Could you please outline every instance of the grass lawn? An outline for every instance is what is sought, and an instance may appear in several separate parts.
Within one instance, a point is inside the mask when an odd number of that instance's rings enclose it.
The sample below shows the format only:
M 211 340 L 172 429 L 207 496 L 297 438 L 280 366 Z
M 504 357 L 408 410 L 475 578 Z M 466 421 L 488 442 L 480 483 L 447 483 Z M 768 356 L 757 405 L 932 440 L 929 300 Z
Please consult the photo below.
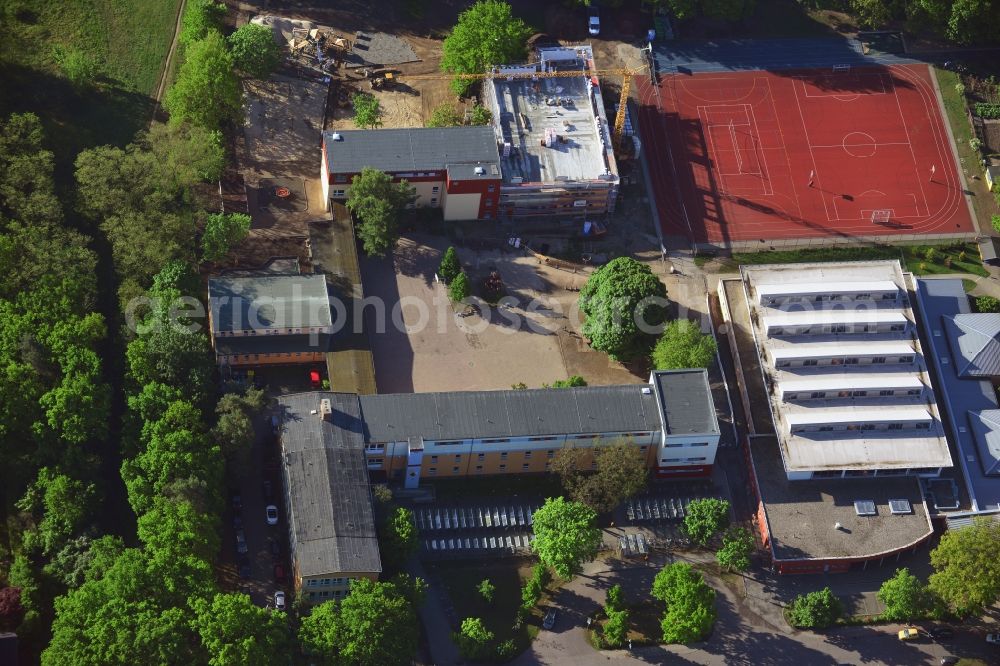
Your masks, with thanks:
M 962 168 L 969 174 L 980 175 L 980 180 L 969 179 L 967 184 L 972 194 L 973 206 L 982 233 L 991 233 L 991 216 L 1000 212 L 995 199 L 986 188 L 979 164 L 979 154 L 970 147 L 969 141 L 972 137 L 972 129 L 966 115 L 966 104 L 964 96 L 957 91 L 956 85 L 962 82 L 957 72 L 934 68 L 948 122 L 955 140 Z
M 84 148 L 108 143 L 123 144 L 148 123 L 152 107 L 150 96 L 154 93 L 163 63 L 172 39 L 179 0 L 62 0 L 58 2 L 23 0 L 0 0 L 0 114 L 29 111 L 39 114 L 45 123 L 49 143 L 55 152 L 60 172 L 56 175 L 65 178 L 77 153 Z M 96 85 L 78 91 L 64 78 L 54 55 L 54 47 L 85 53 L 98 68 Z
M 433 571 L 445 586 L 459 622 L 468 617 L 480 617 L 487 628 L 495 634 L 494 644 L 513 639 L 518 654 L 526 649 L 539 631 L 547 596 L 543 595 L 531 618 L 518 629 L 514 629 L 513 625 L 521 600 L 521 589 L 523 582 L 529 578 L 535 561 L 526 558 L 467 563 L 446 563 L 428 564 L 427 568 Z M 496 588 L 493 604 L 487 604 L 477 592 L 477 587 L 484 578 L 489 578 Z M 552 591 L 554 583 L 550 583 L 548 591 Z
M 917 275 L 950 274 L 962 273 L 980 276 L 988 276 L 988 271 L 983 268 L 976 243 L 959 243 L 950 245 L 916 246 L 834 247 L 797 250 L 783 250 L 752 253 L 735 253 L 729 258 L 714 260 L 704 257 L 696 257 L 696 264 L 714 272 L 734 272 L 739 265 L 798 263 L 803 262 L 844 261 L 883 259 L 901 259 L 905 269 Z M 931 260 L 927 260 L 927 251 L 933 247 L 936 256 Z

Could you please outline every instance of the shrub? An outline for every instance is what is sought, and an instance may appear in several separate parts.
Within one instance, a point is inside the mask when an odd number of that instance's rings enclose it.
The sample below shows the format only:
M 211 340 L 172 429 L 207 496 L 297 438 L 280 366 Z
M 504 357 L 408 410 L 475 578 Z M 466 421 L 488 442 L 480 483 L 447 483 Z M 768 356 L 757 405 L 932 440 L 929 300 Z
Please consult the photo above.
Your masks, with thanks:
M 1000 300 L 992 296 L 978 296 L 975 302 L 977 311 L 981 313 L 995 313 L 1000 312 Z
M 993 228 L 996 232 L 1000 233 L 1000 215 L 995 214 L 991 216 L 991 223 Z
M 627 610 L 607 610 L 608 619 L 603 630 L 604 642 L 610 647 L 619 647 L 623 645 L 627 639 L 629 614 Z
M 1000 104 L 989 102 L 978 102 L 974 104 L 973 109 L 975 115 L 985 119 L 1000 119 Z
M 465 273 L 461 272 L 454 278 L 449 287 L 449 296 L 452 301 L 457 302 L 465 301 L 471 294 L 471 288 L 467 277 Z
M 504 661 L 512 659 L 515 655 L 517 651 L 516 644 L 513 639 L 508 639 L 498 644 L 496 650 L 497 659 Z
M 952 258 L 949 256 L 945 256 L 944 260 L 943 261 L 943 265 L 948 268 L 950 268 L 952 264 Z
M 959 82 L 960 83 L 956 83 L 954 87 L 957 94 L 961 96 L 965 96 L 966 88 L 963 83 Z
M 439 265 L 438 272 L 439 276 L 446 284 L 451 282 L 462 270 L 456 251 L 454 247 L 449 247 L 444 254 Z
M 481 105 L 477 105 L 473 107 L 471 114 L 471 125 L 488 125 L 491 121 L 491 113 L 489 109 Z
M 457 126 L 462 124 L 462 117 L 451 103 L 444 103 L 435 108 L 432 112 L 431 118 L 427 122 L 425 126 L 435 128 Z
M 788 608 L 788 618 L 792 625 L 801 628 L 822 628 L 831 626 L 842 616 L 843 610 L 841 602 L 832 592 L 828 586 L 821 590 L 797 596 Z
M 939 255 L 938 251 L 934 247 L 930 247 L 925 250 L 924 256 L 927 262 L 934 263 L 938 259 Z
M 622 589 L 620 585 L 617 584 L 608 589 L 606 597 L 606 609 L 609 611 L 614 611 L 621 610 L 624 602 Z
M 959 262 L 963 262 L 967 261 L 967 253 L 963 250 L 958 253 L 957 258 Z M 996 216 L 996 217 L 1000 217 L 1000 216 Z
M 982 141 L 976 137 L 974 137 L 969 139 L 969 145 L 971 149 L 976 152 L 980 151 L 982 146 Z

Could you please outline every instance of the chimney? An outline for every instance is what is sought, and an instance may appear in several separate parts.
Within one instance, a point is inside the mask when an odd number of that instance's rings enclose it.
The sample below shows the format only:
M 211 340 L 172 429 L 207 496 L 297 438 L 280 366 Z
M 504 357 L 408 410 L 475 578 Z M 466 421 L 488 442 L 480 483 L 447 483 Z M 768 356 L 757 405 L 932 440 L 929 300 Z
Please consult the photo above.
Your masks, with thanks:
M 326 420 L 332 413 L 332 408 L 331 401 L 326 398 L 320 400 L 320 408 L 319 413 L 320 419 Z

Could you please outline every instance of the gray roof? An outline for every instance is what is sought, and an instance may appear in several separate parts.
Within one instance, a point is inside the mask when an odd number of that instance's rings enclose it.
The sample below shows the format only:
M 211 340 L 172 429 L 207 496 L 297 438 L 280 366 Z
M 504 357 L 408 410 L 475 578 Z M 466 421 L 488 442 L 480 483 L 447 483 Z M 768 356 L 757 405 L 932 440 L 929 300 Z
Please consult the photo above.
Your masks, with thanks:
M 312 392 L 282 396 L 277 399 L 282 412 L 281 440 L 290 531 L 293 536 L 291 547 L 299 575 L 304 577 L 340 573 L 378 573 L 381 568 L 357 395 L 326 392 Z M 333 413 L 324 421 L 318 413 L 323 398 L 331 399 Z
M 968 419 L 972 430 L 979 454 L 979 460 L 984 473 L 993 475 L 1000 474 L 1000 409 L 990 409 L 968 412 Z
M 211 278 L 208 285 L 209 300 L 212 313 L 213 334 L 237 330 L 262 330 L 274 328 L 328 327 L 332 325 L 332 317 L 325 277 L 321 275 L 282 275 L 276 276 L 238 277 L 227 276 Z
M 460 164 L 477 164 L 492 165 L 499 169 L 499 155 L 495 136 L 490 126 L 462 126 L 442 128 L 403 128 L 324 132 L 324 142 L 329 173 L 359 173 L 365 166 L 392 173 L 431 170 L 440 170 Z M 333 134 L 339 135 L 340 140 L 333 140 Z
M 719 427 L 706 368 L 689 370 L 659 371 L 654 372 L 654 381 L 658 395 L 663 403 L 667 435 L 719 433 Z
M 951 347 L 955 344 L 948 339 L 951 332 L 960 329 L 942 330 L 949 326 L 949 320 L 957 315 L 966 315 L 970 312 L 969 300 L 960 279 L 918 279 L 916 292 L 920 306 L 919 311 L 926 330 L 926 339 L 929 345 L 927 356 L 932 362 L 937 376 L 936 387 L 942 391 L 951 432 L 951 438 L 958 450 L 957 460 L 967 487 L 974 511 L 995 510 L 1000 507 L 1000 477 L 988 475 L 984 470 L 999 470 L 1000 457 L 994 455 L 988 446 L 983 447 L 978 444 L 973 432 L 966 426 L 969 420 L 965 412 L 979 412 L 999 409 L 992 383 L 986 379 L 966 378 L 958 375 L 958 359 L 946 364 L 941 361 L 952 354 Z
M 772 436 L 755 436 L 750 441 L 753 469 L 763 504 L 775 560 L 794 560 L 869 557 L 903 548 L 929 536 L 933 531 L 923 499 L 919 481 L 913 477 L 898 477 L 788 481 L 776 438 Z M 856 500 L 872 500 L 875 504 L 877 513 L 873 516 L 858 516 L 853 505 Z M 891 514 L 888 502 L 894 499 L 908 499 L 913 511 L 909 514 Z
M 642 390 L 648 385 L 629 385 L 573 388 L 371 395 L 359 397 L 368 442 L 404 441 L 411 437 L 422 437 L 428 440 L 446 440 L 558 435 L 563 434 L 594 434 L 661 430 L 661 424 L 655 396 Z
M 943 317 L 948 334 L 949 344 L 955 357 L 954 361 L 959 375 L 965 377 L 990 377 L 1000 375 L 1000 314 L 988 313 L 967 313 Z

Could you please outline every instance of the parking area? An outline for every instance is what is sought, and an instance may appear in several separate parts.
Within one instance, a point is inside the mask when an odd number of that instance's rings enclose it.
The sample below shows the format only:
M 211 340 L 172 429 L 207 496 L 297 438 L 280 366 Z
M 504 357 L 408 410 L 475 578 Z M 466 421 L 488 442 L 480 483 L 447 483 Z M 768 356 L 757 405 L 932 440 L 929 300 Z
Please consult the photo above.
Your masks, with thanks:
M 483 558 L 525 555 L 529 553 L 532 537 L 532 514 L 540 507 L 541 503 L 516 503 L 472 505 L 444 507 L 418 507 L 414 509 L 414 517 L 419 531 L 422 557 L 432 559 Z

